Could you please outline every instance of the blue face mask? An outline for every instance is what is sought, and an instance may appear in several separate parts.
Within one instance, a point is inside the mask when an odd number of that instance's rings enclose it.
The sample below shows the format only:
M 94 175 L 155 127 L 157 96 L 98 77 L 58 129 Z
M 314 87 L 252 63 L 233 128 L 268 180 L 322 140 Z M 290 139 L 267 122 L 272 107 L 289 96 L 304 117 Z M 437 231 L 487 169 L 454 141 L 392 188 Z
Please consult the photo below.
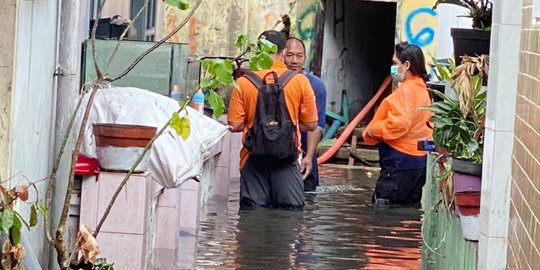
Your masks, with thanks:
M 392 65 L 390 71 L 390 72 L 392 76 L 392 77 L 396 77 L 398 73 L 398 67 L 396 65 Z
M 398 65 L 392 65 L 390 71 L 391 74 L 394 80 L 399 81 L 397 82 L 402 82 L 404 78 L 404 73 L 400 73 L 398 70 Z

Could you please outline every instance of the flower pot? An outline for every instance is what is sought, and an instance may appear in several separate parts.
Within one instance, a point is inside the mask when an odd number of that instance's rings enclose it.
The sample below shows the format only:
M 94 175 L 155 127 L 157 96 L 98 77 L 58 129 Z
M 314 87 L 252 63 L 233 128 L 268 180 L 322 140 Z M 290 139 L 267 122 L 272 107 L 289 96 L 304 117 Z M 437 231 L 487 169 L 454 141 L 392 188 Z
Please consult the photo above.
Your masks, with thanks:
M 477 215 L 473 216 L 461 216 L 460 219 L 463 237 L 467 240 L 472 241 L 478 241 L 480 232 L 479 231 L 479 217 L 480 216 Z
M 481 190 L 481 178 L 482 177 L 473 175 L 465 174 L 454 171 L 452 177 L 453 179 L 454 193 L 461 192 L 480 192 Z
M 454 197 L 456 208 L 456 212 L 461 216 L 474 216 L 479 215 L 480 209 L 480 202 L 481 196 L 480 192 L 454 192 Z
M 484 54 L 489 54 L 490 48 L 490 31 L 481 31 L 473 29 L 451 28 L 451 35 L 453 39 L 454 52 L 455 62 L 458 67 L 461 63 L 461 56 L 467 55 L 472 57 L 477 56 Z
M 464 174 L 472 175 L 477 176 L 481 176 L 482 174 L 482 164 L 476 163 L 472 161 L 464 159 L 454 158 L 452 160 L 452 168 L 451 166 L 452 171 Z
M 101 169 L 112 171 L 128 171 L 143 152 L 144 148 L 148 143 L 156 134 L 157 128 L 153 127 L 136 125 L 114 124 L 104 123 L 93 124 L 93 132 L 95 137 L 97 149 L 97 154 Z M 148 152 L 134 171 L 141 172 L 146 171 L 149 157 Z

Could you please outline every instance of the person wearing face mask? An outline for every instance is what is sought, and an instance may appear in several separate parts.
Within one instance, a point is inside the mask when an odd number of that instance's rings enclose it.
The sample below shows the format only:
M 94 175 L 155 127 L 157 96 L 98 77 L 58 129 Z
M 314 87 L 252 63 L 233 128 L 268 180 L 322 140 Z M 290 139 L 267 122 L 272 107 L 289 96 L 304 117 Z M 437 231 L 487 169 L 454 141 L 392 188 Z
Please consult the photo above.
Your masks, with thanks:
M 383 100 L 372 120 L 368 125 L 362 135 L 366 143 L 374 145 L 378 144 L 381 170 L 372 199 L 376 205 L 397 204 L 415 204 L 420 202 L 422 191 L 426 176 L 426 152 L 417 150 L 417 141 L 432 138 L 432 131 L 427 125 L 432 113 L 420 107 L 431 104 L 430 96 L 425 83 L 428 77 L 423 53 L 420 47 L 406 42 L 401 42 L 395 46 L 391 71 L 392 76 L 399 84 L 396 90 Z
M 250 155 L 248 140 L 249 131 L 254 129 L 255 117 L 261 117 L 258 104 L 259 88 L 247 77 L 240 77 L 237 82 L 238 89 L 234 90 L 231 95 L 228 112 L 228 122 L 231 132 L 243 132 L 243 139 L 244 146 L 240 153 L 240 168 L 241 172 L 240 181 L 240 208 L 245 209 L 259 206 L 264 207 L 295 209 L 302 209 L 304 205 L 304 185 L 298 160 L 277 163 L 276 160 L 260 160 Z M 299 136 L 301 131 L 311 132 L 317 129 L 317 112 L 314 93 L 306 76 L 296 72 L 284 86 L 282 90 L 287 111 L 296 131 L 296 136 L 291 138 L 296 146 L 296 154 L 292 157 L 297 157 L 301 152 Z M 269 30 L 261 33 L 260 38 L 264 38 L 277 46 L 277 52 L 270 54 L 273 60 L 272 68 L 255 72 L 256 76 L 263 80 L 265 84 L 273 84 L 281 78 L 286 77 L 287 67 L 284 62 L 286 39 L 284 33 L 274 30 Z M 251 132 L 251 137 L 255 136 Z

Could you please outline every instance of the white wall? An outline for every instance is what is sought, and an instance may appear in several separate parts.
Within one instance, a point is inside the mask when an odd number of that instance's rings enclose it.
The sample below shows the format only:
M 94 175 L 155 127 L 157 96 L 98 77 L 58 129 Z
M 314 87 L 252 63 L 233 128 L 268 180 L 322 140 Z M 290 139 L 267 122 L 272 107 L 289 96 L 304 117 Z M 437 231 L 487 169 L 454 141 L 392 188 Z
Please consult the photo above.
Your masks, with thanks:
M 453 43 L 450 30 L 452 28 L 466 28 L 470 29 L 472 26 L 472 19 L 467 17 L 462 17 L 468 14 L 468 10 L 463 7 L 451 4 L 440 4 L 437 8 L 437 22 L 438 24 L 436 36 L 436 59 L 445 59 L 453 57 Z
M 15 77 L 13 86 L 11 140 L 11 175 L 20 174 L 33 182 L 47 177 L 52 163 L 54 139 L 55 92 L 53 88 L 53 74 L 55 70 L 56 38 L 58 1 L 19 1 L 16 40 L 17 45 Z M 40 218 L 40 225 L 28 234 L 29 241 L 44 266 L 49 254 L 43 236 L 42 220 Z M 40 200 L 44 199 L 46 184 L 44 180 L 35 185 L 39 191 Z M 23 217 L 30 217 L 27 205 L 21 204 Z M 16 177 L 15 182 L 22 183 L 26 181 L 21 177 Z M 33 190 L 31 199 L 35 199 L 36 194 Z
M 516 106 L 517 85 L 519 66 L 519 52 L 521 29 L 522 5 L 524 0 L 494 0 L 494 4 L 490 48 L 490 59 L 485 130 L 480 219 L 480 233 L 478 253 L 478 270 L 506 269 L 508 229 L 509 222 L 511 179 L 512 169 L 511 167 L 514 136 L 514 122 Z

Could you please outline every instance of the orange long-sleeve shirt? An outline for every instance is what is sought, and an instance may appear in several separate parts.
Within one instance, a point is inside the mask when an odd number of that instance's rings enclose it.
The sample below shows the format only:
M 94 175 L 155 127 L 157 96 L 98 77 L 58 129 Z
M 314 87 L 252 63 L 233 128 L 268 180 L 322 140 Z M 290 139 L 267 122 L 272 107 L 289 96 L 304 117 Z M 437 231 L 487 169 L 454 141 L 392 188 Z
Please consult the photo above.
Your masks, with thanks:
M 417 140 L 432 139 L 432 130 L 427 125 L 432 113 L 419 107 L 429 105 L 431 102 L 427 87 L 423 79 L 417 76 L 413 76 L 408 78 L 391 94 L 383 100 L 373 119 L 368 125 L 362 135 L 366 143 L 371 144 L 376 144 L 383 141 L 396 150 L 414 156 L 421 156 L 426 155 L 426 152 L 417 150 Z M 372 137 L 367 135 L 368 129 L 372 133 Z

